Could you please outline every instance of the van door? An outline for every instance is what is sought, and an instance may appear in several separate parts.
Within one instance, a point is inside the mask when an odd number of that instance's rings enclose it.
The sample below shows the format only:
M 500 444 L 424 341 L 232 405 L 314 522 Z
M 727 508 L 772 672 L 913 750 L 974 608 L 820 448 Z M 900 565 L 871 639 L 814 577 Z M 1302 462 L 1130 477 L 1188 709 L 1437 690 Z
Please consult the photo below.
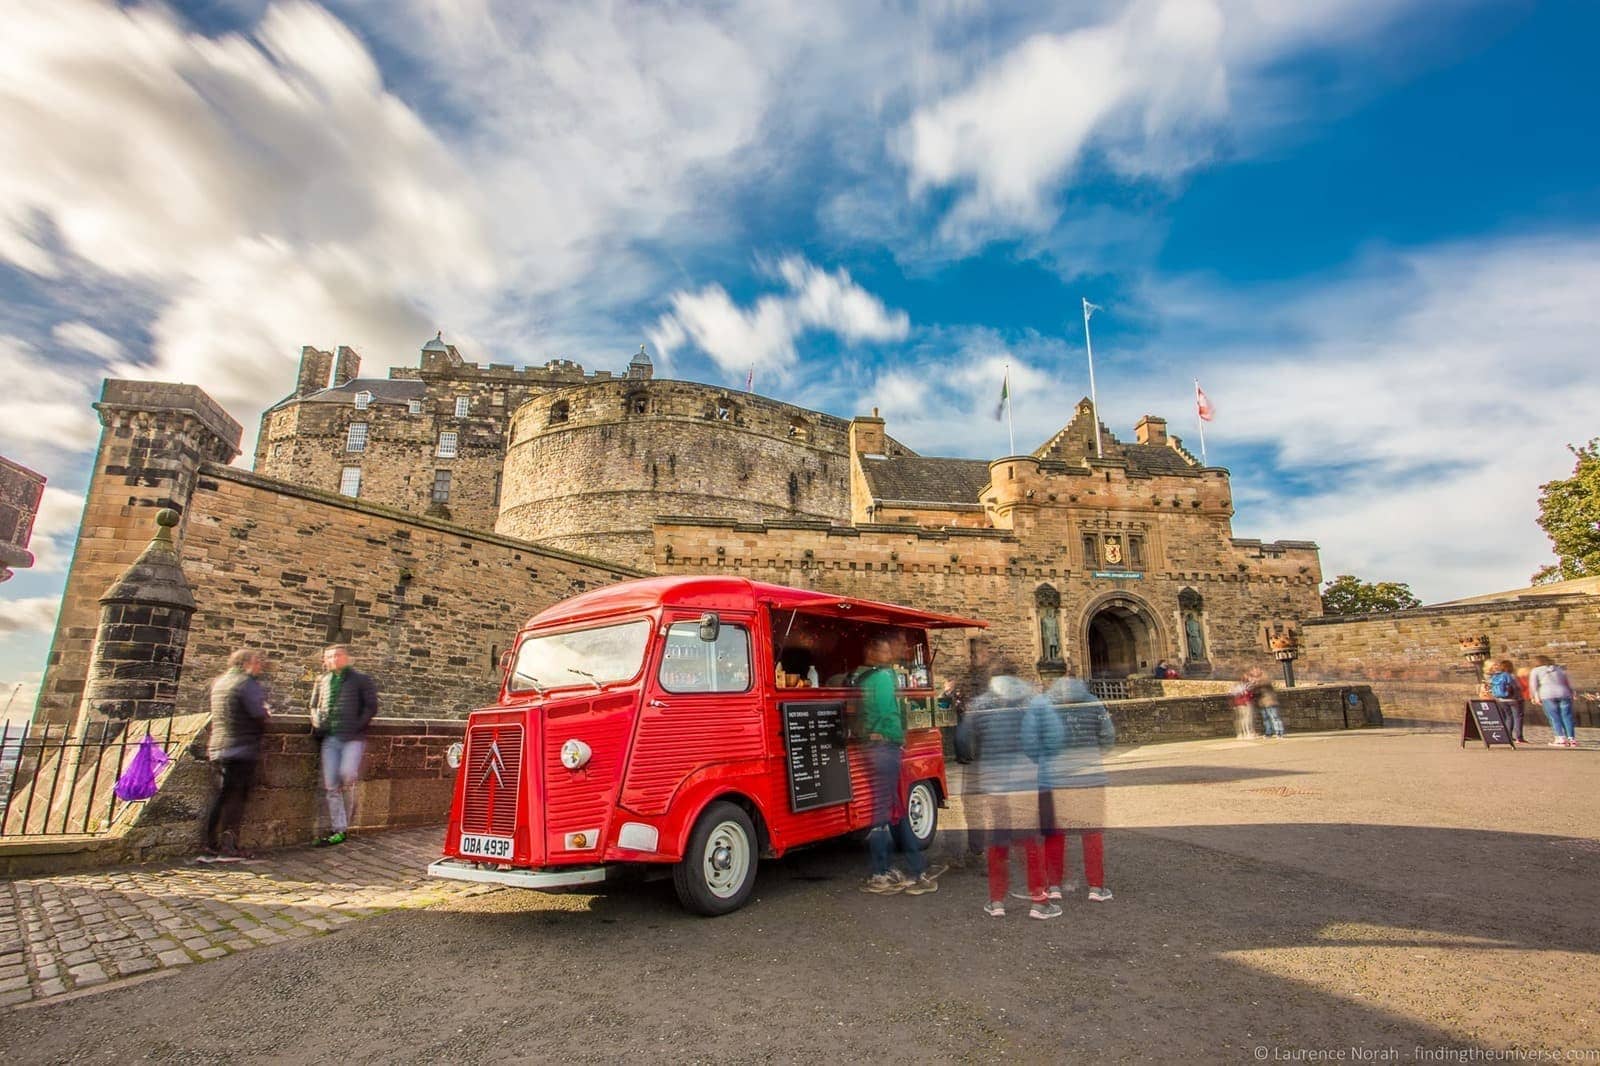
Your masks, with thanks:
M 658 630 L 655 653 L 644 686 L 644 695 L 622 798 L 622 805 L 642 815 L 663 815 L 681 786 L 692 774 L 715 765 L 730 773 L 761 774 L 768 743 L 762 725 L 762 701 L 756 681 L 758 667 L 756 626 L 751 612 L 720 611 L 714 639 L 702 640 L 702 613 L 671 609 L 664 614 Z

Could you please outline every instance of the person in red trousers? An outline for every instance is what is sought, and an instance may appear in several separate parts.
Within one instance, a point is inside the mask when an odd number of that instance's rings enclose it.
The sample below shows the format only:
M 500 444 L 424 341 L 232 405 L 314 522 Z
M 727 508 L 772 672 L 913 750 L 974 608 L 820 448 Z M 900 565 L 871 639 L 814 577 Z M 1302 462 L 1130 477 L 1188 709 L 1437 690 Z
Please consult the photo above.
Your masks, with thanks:
M 1107 779 L 1102 759 L 1115 742 L 1115 726 L 1106 708 L 1077 677 L 1066 676 L 1053 683 L 1046 697 L 1053 716 L 1055 733 L 1048 719 L 1025 730 L 1025 741 L 1039 756 L 1039 819 L 1043 842 L 1047 898 L 1057 899 L 1076 888 L 1066 877 L 1068 835 L 1081 837 L 1088 899 L 1094 903 L 1113 900 L 1104 872 L 1104 835 Z

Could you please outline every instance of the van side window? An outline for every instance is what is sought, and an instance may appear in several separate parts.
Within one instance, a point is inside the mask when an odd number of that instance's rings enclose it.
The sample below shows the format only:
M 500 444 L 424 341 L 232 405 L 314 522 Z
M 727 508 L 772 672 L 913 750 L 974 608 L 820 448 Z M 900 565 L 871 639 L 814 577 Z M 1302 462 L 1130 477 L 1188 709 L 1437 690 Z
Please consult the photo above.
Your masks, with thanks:
M 716 642 L 701 641 L 699 620 L 672 623 L 668 629 L 659 678 L 662 687 L 666 692 L 681 693 L 742 692 L 750 689 L 752 675 L 749 632 L 744 626 L 722 623 Z

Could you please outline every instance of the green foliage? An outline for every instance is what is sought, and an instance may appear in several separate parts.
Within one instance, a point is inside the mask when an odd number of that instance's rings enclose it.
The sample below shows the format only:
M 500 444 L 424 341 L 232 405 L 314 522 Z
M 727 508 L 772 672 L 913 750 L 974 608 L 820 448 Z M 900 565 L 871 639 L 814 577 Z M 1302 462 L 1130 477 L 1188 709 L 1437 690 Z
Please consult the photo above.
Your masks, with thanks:
M 1322 595 L 1324 613 L 1346 615 L 1401 610 L 1419 606 L 1421 601 L 1413 594 L 1407 584 L 1395 582 L 1365 582 L 1352 575 L 1339 575 L 1325 585 Z
M 1571 478 L 1550 481 L 1541 486 L 1539 524 L 1551 539 L 1557 562 L 1536 572 L 1532 579 L 1535 584 L 1600 575 L 1600 438 L 1594 438 L 1582 447 L 1568 446 L 1577 459 Z

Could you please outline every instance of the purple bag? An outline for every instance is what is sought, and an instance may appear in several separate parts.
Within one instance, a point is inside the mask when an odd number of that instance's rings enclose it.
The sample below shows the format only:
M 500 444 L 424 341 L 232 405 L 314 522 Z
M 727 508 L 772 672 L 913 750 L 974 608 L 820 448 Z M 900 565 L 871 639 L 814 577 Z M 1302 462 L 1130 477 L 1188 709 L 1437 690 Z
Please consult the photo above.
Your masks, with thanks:
M 116 782 L 114 790 L 117 797 L 129 802 L 147 799 L 157 792 L 157 776 L 171 760 L 162 748 L 158 746 L 151 735 L 147 734 L 142 740 L 135 755 L 124 772 Z

